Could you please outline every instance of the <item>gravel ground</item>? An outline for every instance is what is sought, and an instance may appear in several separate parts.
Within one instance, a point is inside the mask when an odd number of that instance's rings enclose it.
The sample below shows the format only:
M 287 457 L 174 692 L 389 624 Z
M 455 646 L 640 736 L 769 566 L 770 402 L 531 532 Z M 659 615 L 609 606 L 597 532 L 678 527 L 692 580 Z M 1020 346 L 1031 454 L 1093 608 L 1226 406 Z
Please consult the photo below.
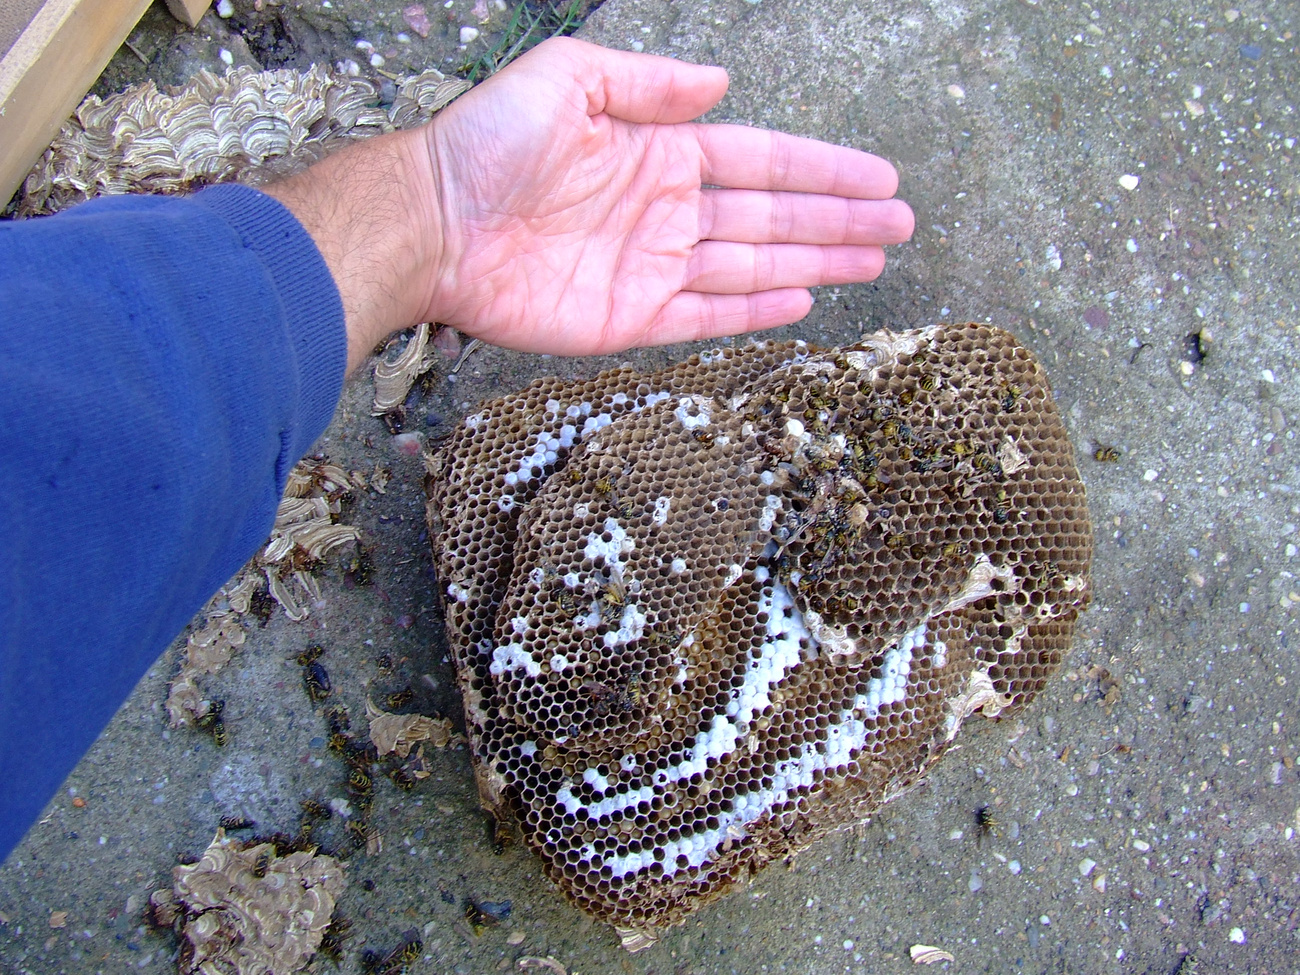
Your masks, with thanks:
M 357 972 L 362 947 L 389 949 L 414 928 L 425 943 L 412 972 L 514 971 L 521 956 L 552 956 L 571 973 L 902 972 L 917 941 L 952 951 L 951 972 L 1294 973 L 1300 942 L 1300 790 L 1296 789 L 1299 580 L 1297 274 L 1300 11 L 1293 4 L 963 3 L 607 0 L 578 35 L 603 43 L 726 65 L 733 89 L 712 118 L 763 125 L 870 149 L 896 162 L 919 229 L 873 286 L 822 290 L 811 317 L 777 334 L 836 344 L 878 327 L 983 319 L 1013 330 L 1045 363 L 1079 452 L 1097 534 L 1094 601 L 1059 676 L 1020 718 L 989 725 L 941 763 L 925 785 L 858 829 L 828 838 L 667 934 L 655 948 L 627 957 L 612 933 L 567 906 L 518 846 L 495 855 L 463 748 L 433 753 L 433 775 L 408 794 L 381 780 L 374 816 L 384 852 L 351 858 L 343 907 L 355 928 L 340 970 Z M 176 654 L 160 660 L 0 872 L 0 972 L 172 971 L 176 941 L 145 928 L 140 909 L 180 856 L 202 851 L 222 815 L 248 815 L 268 829 L 292 829 L 302 795 L 341 796 L 342 766 L 325 747 L 326 723 L 304 694 L 294 654 L 320 641 L 338 698 L 354 711 L 410 683 L 414 708 L 460 720 L 423 538 L 421 468 L 368 413 L 369 380 L 354 381 L 319 450 L 351 469 L 392 469 L 386 493 L 363 492 L 343 518 L 361 528 L 375 565 L 369 586 L 335 566 L 322 571 L 323 602 L 299 625 L 277 613 L 205 689 L 227 700 L 227 748 L 194 731 L 167 731 L 163 705 Z M 192 36 L 152 12 L 102 81 L 105 90 L 148 76 L 168 83 L 222 59 L 276 66 L 351 59 L 368 74 L 373 53 L 395 74 L 427 64 L 454 69 L 485 49 L 506 13 L 482 25 L 467 0 L 425 5 L 427 39 L 402 14 L 339 0 L 329 4 L 237 4 L 228 21 L 210 14 Z M 452 377 L 446 357 L 408 427 L 433 438 L 482 401 L 545 374 L 586 375 L 624 360 L 648 370 L 683 355 L 684 348 L 585 361 L 526 356 L 483 348 Z M 463 918 L 467 899 L 513 902 L 507 920 L 477 936 Z M 982 837 L 974 814 L 984 806 L 998 825 Z M 1116 447 L 1118 461 L 1094 461 L 1096 444 Z M 462 51 L 461 27 L 483 30 Z

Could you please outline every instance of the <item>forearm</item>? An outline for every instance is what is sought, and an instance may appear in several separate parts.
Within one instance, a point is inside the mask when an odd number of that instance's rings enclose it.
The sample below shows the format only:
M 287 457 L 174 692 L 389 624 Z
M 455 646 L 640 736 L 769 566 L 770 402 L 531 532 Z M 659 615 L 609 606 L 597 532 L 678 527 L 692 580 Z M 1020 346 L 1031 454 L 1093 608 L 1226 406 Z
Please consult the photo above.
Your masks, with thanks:
M 310 233 L 333 275 L 345 312 L 348 340 L 348 373 L 353 372 L 390 333 L 426 320 L 435 268 L 439 262 L 443 244 L 436 199 L 437 184 L 422 137 L 410 132 L 399 132 L 345 148 L 298 175 L 264 188 L 266 193 L 283 203 Z
M 276 202 L 245 188 L 218 188 L 190 200 L 131 198 L 95 202 L 56 217 L 0 225 L 0 518 L 0 813 L 0 858 L 5 854 L 150 664 L 207 599 L 262 543 L 271 525 L 287 472 L 328 423 L 341 388 L 344 358 L 342 310 L 328 273 L 307 236 Z

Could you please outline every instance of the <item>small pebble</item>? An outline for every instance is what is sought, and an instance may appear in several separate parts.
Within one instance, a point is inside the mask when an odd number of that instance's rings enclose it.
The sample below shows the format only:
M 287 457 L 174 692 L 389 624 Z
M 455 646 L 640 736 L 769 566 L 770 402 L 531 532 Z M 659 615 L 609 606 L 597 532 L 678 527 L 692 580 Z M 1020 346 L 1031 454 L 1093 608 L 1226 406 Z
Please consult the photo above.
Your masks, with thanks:
M 1261 379 L 1266 382 L 1272 384 L 1276 384 L 1276 379 L 1275 375 L 1271 369 L 1264 369 L 1261 373 Z
M 1092 885 L 1095 890 L 1100 893 L 1104 893 L 1106 889 L 1106 874 L 1103 872 L 1098 872 L 1093 880 Z
M 1203 104 L 1195 99 L 1187 99 L 1184 103 L 1186 109 L 1193 118 L 1198 118 L 1204 115 L 1205 111 Z
M 230 0 L 219 0 L 215 7 L 219 17 L 226 19 L 230 18 L 234 12 L 234 7 Z
M 1096 866 L 1096 861 L 1090 858 L 1085 858 L 1078 864 L 1078 870 L 1081 876 L 1086 877 L 1092 873 Z
M 1139 247 L 1135 239 L 1129 238 L 1126 242 L 1126 250 L 1130 253 L 1137 253 Z
M 376 52 L 370 56 L 369 61 L 372 67 L 379 68 L 385 64 L 385 58 L 380 54 Z
M 1132 191 L 1136 189 L 1140 182 L 1140 177 L 1132 174 L 1125 174 L 1120 176 L 1118 181 L 1120 186 L 1127 191 Z
M 1021 871 L 1021 865 L 1019 861 L 1014 859 L 1008 862 L 1008 870 L 1014 875 L 1018 875 Z
M 1144 472 L 1143 479 L 1149 482 L 1156 480 L 1159 476 L 1159 473 L 1153 469 L 1148 469 Z
M 1147 852 L 1151 849 L 1151 845 L 1146 841 L 1139 839 L 1133 839 L 1132 844 L 1133 848 L 1138 851 L 1143 853 Z
M 459 40 L 461 45 L 468 45 L 478 38 L 480 33 L 478 29 L 471 26 L 462 26 L 459 32 Z
M 1240 14 L 1239 10 L 1235 8 L 1230 8 L 1224 12 L 1225 20 L 1230 23 L 1234 22 L 1239 18 Z
M 1230 930 L 1229 937 L 1232 942 L 1238 944 L 1246 944 L 1246 936 L 1243 930 L 1239 927 L 1234 927 Z
M 507 937 L 507 943 L 511 945 L 519 945 L 524 941 L 526 936 L 524 932 L 520 930 L 516 930 L 511 932 Z
M 425 8 L 422 4 L 414 4 L 404 8 L 403 15 L 405 22 L 422 37 L 428 37 L 432 27 Z
M 983 886 L 982 879 L 977 872 L 972 871 L 968 883 L 968 887 L 971 893 L 975 893 L 981 890 Z
M 232 53 L 228 50 L 224 48 L 220 48 L 218 53 L 221 60 L 224 63 L 228 66 L 233 66 L 234 59 Z
M 947 88 L 947 92 L 953 99 L 964 99 L 965 95 L 965 91 L 960 85 L 954 84 L 950 84 Z

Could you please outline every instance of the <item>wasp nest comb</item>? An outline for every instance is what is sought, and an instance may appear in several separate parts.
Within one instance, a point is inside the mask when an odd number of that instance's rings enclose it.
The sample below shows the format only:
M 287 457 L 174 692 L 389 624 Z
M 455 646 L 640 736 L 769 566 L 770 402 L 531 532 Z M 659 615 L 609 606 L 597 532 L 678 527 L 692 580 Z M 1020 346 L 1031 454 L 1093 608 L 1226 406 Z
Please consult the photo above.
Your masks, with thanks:
M 910 785 L 949 746 L 970 714 L 993 716 L 1026 705 L 1059 662 L 1089 595 L 1091 530 L 1074 456 L 1041 367 L 1007 332 L 975 324 L 874 335 L 838 351 L 771 343 L 701 355 L 653 376 L 622 368 L 585 381 L 544 380 L 473 413 L 429 465 L 431 535 L 481 795 L 492 813 L 515 817 L 549 875 L 577 906 L 619 929 L 628 948 L 641 946 L 763 865 L 865 816 Z
M 104 99 L 92 95 L 85 99 L 26 178 L 18 210 L 19 217 L 51 213 L 93 196 L 132 192 L 177 193 L 232 179 L 258 183 L 305 168 L 342 142 L 419 125 L 471 86 L 432 69 L 399 81 L 393 104 L 381 108 L 379 89 L 368 80 L 350 78 L 315 66 L 303 72 L 286 69 L 260 72 L 242 66 L 219 76 L 202 69 L 188 85 L 160 91 L 151 80 Z

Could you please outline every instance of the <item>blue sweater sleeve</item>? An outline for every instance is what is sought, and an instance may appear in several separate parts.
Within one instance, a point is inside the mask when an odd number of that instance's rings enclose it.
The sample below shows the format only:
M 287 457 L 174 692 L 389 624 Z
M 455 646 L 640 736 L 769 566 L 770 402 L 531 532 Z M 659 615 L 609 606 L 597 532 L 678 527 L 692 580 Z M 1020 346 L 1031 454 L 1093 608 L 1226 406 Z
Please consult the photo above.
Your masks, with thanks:
M 269 532 L 287 473 L 328 424 L 340 394 L 346 364 L 346 340 L 340 296 L 324 262 L 302 225 L 276 200 L 249 188 L 222 185 L 188 198 L 122 197 L 90 202 L 53 217 L 0 224 L 0 860 L 7 855 L 149 666 L 209 597 L 255 552 Z

